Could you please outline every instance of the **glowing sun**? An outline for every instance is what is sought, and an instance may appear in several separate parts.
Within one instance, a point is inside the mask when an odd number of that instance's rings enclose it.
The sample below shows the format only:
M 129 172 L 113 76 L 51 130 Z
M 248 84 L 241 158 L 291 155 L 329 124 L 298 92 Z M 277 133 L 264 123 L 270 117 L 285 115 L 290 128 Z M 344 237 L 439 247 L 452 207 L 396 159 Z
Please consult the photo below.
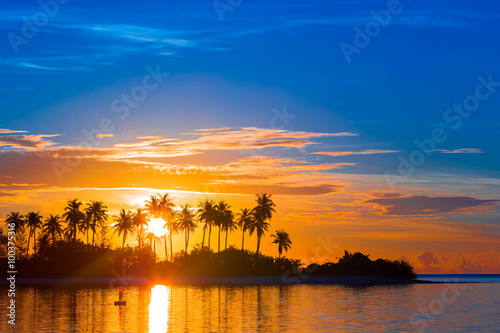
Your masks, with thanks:
M 147 227 L 147 232 L 152 232 L 155 236 L 160 237 L 164 235 L 168 232 L 164 227 L 164 226 L 166 222 L 161 218 L 155 218 L 151 220 L 150 220 Z

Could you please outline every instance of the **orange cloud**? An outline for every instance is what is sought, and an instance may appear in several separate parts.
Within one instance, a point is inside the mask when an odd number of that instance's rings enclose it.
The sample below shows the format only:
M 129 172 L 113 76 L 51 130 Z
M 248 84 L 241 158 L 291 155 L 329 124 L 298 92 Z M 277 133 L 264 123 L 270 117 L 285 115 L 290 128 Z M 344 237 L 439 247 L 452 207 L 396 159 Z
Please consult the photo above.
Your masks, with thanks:
M 100 133 L 101 134 L 97 134 L 96 137 L 97 138 L 107 138 L 114 137 L 114 134 L 110 134 Z
M 49 140 L 45 140 L 45 138 L 57 137 L 59 134 L 54 135 L 14 135 L 0 136 L 0 147 L 12 147 L 18 149 L 23 149 L 32 150 L 41 149 L 55 145 L 57 144 Z
M 4 129 L 0 129 L 0 134 L 4 134 L 19 133 L 27 133 L 27 131 L 17 130 Z

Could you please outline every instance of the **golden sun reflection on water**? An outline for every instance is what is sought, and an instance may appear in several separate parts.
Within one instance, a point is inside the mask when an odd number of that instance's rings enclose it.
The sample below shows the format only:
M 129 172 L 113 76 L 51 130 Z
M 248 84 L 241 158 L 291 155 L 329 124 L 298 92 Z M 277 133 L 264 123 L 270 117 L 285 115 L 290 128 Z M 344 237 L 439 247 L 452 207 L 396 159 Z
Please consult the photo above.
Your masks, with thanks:
M 171 304 L 171 288 L 168 286 L 160 285 L 156 285 L 151 289 L 151 293 L 149 307 L 149 333 L 163 333 L 167 332 L 169 324 L 169 315 Z

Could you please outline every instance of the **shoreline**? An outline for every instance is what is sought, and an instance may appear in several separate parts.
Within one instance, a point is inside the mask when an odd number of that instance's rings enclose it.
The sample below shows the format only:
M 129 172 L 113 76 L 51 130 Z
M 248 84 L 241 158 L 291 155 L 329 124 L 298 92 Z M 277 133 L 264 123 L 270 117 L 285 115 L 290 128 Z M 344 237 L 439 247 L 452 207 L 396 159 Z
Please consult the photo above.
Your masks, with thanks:
M 53 278 L 16 279 L 16 285 L 24 286 L 57 285 L 63 285 L 67 286 L 78 285 L 106 286 L 111 287 L 152 284 L 193 285 L 282 285 L 332 285 L 355 286 L 403 285 L 424 284 L 431 284 L 442 283 L 433 281 L 390 278 L 379 277 L 375 276 L 272 276 L 223 276 L 219 277 L 183 277 L 161 278 Z M 0 286 L 7 286 L 9 282 L 5 280 L 0 283 Z

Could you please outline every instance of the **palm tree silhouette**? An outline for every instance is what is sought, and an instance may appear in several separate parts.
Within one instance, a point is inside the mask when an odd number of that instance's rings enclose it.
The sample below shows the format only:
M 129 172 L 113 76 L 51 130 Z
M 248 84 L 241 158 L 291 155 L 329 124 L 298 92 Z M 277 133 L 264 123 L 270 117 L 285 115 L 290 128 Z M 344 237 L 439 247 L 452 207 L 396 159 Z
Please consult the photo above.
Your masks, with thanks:
M 146 210 L 152 218 L 156 218 L 160 217 L 161 213 L 161 211 L 158 199 L 155 195 L 151 195 L 149 200 L 145 201 L 145 208 Z
M 26 225 L 29 229 L 28 234 L 28 241 L 27 258 L 29 254 L 29 249 L 30 239 L 33 234 L 34 246 L 34 254 L 36 257 L 36 230 L 42 227 L 43 222 L 42 221 L 42 216 L 38 213 L 40 212 L 29 212 L 26 216 Z
M 289 234 L 282 229 L 280 230 L 276 230 L 276 233 L 271 235 L 274 239 L 272 243 L 270 244 L 278 244 L 278 249 L 279 255 L 278 259 L 280 258 L 283 250 L 286 252 L 291 248 L 292 243 L 290 239 Z
M 67 200 L 67 206 L 64 208 L 65 212 L 62 217 L 68 224 L 64 231 L 66 235 L 69 240 L 76 240 L 78 230 L 81 226 L 84 216 L 83 212 L 80 211 L 80 206 L 83 204 L 77 200 L 79 199 Z
M 86 235 L 86 244 L 90 243 L 89 242 L 89 230 L 91 229 L 92 219 L 92 215 L 90 211 L 86 210 L 84 210 L 83 220 L 82 221 L 80 225 L 81 225 L 81 229 Z
M 133 213 L 132 218 L 132 222 L 136 230 L 135 234 L 136 234 L 138 242 L 139 250 L 142 246 L 142 240 L 144 239 L 145 235 L 145 226 L 147 226 L 148 222 L 147 213 L 141 208 L 137 208 L 137 211 Z
M 43 226 L 43 232 L 48 234 L 51 235 L 52 240 L 52 244 L 55 244 L 56 240 L 56 234 L 60 237 L 63 231 L 62 226 L 59 215 L 54 216 L 51 214 L 48 218 L 47 217 Z
M 234 215 L 232 211 L 231 210 L 227 209 L 226 209 L 221 217 L 222 229 L 226 232 L 225 243 L 225 249 L 227 249 L 227 246 L 228 234 L 233 231 L 237 228 L 237 226 L 234 220 Z M 231 207 L 227 206 L 227 208 Z
M 148 239 L 150 243 L 150 248 L 153 247 L 154 247 L 154 258 L 156 262 L 156 243 L 159 241 L 161 241 L 161 238 L 157 236 L 151 231 L 146 233 L 146 239 Z
M 185 233 L 185 250 L 187 254 L 187 250 L 189 241 L 189 236 L 190 232 L 194 232 L 197 226 L 197 224 L 195 220 L 195 214 L 189 210 L 189 204 L 184 205 L 186 206 L 182 206 L 182 211 L 178 213 L 177 224 L 178 222 L 179 228 L 179 229 L 184 231 Z
M 123 248 L 126 241 L 126 239 L 128 235 L 129 234 L 133 235 L 135 231 L 134 229 L 133 218 L 132 214 L 129 210 L 121 209 L 120 209 L 119 213 L 114 219 L 116 224 L 112 227 L 115 229 L 114 232 L 119 234 L 117 235 L 119 236 L 123 234 L 123 238 L 122 247 Z
M 173 249 L 172 236 L 178 234 L 180 230 L 179 226 L 175 218 L 176 218 L 176 214 L 174 214 L 165 224 L 164 226 L 168 231 L 170 243 L 170 252 L 171 262 L 173 259 Z M 166 258 L 167 260 L 167 256 L 166 254 Z
M 238 217 L 237 222 L 242 231 L 242 251 L 244 248 L 244 237 L 245 233 L 255 221 L 251 210 L 247 208 L 243 208 L 245 209 L 240 209 L 240 213 L 237 214 Z
M 163 219 L 166 222 L 163 228 L 167 228 L 169 235 L 171 254 L 171 260 L 173 255 L 172 244 L 172 235 L 175 231 L 176 228 L 175 223 L 175 205 L 173 202 L 173 198 L 169 196 L 169 192 L 162 195 L 158 193 L 159 198 L 158 201 L 159 210 Z M 167 261 L 167 236 L 165 233 L 163 236 L 164 240 L 165 252 L 165 257 Z
M 102 227 L 102 226 L 107 220 L 107 206 L 101 201 L 95 201 L 91 200 L 87 205 L 85 212 L 90 215 L 90 223 L 89 228 L 93 231 L 92 238 L 92 245 L 94 245 L 95 234 L 98 226 Z M 88 242 L 88 228 L 87 230 L 87 244 Z
M 257 206 L 253 210 L 253 214 L 255 221 L 249 229 L 250 235 L 252 235 L 255 231 L 257 235 L 257 248 L 256 253 L 259 254 L 260 244 L 261 239 L 265 234 L 268 230 L 270 224 L 265 220 L 269 220 L 272 218 L 272 214 L 276 211 L 274 210 L 275 205 L 271 198 L 272 194 L 263 193 L 265 194 L 257 194 Z
M 223 226 L 223 223 L 226 218 L 226 212 L 229 208 L 230 206 L 223 200 L 222 199 L 215 207 L 216 212 L 215 214 L 214 225 L 218 226 L 219 230 L 218 235 L 218 250 L 220 253 L 220 240 L 221 230 Z
M 23 231 L 24 229 L 25 220 L 23 215 L 22 214 L 21 216 L 19 212 L 11 212 L 11 213 L 7 215 L 7 217 L 5 221 L 7 228 L 10 224 L 14 223 L 14 230 L 16 234 Z
M 199 213 L 198 219 L 200 222 L 204 222 L 203 230 L 202 247 L 203 249 L 204 245 L 205 237 L 207 227 L 209 231 L 208 240 L 208 248 L 210 251 L 210 241 L 211 227 L 214 223 L 215 217 L 215 204 L 213 200 L 206 199 L 205 201 L 200 202 L 198 206 L 199 208 L 198 215 Z

